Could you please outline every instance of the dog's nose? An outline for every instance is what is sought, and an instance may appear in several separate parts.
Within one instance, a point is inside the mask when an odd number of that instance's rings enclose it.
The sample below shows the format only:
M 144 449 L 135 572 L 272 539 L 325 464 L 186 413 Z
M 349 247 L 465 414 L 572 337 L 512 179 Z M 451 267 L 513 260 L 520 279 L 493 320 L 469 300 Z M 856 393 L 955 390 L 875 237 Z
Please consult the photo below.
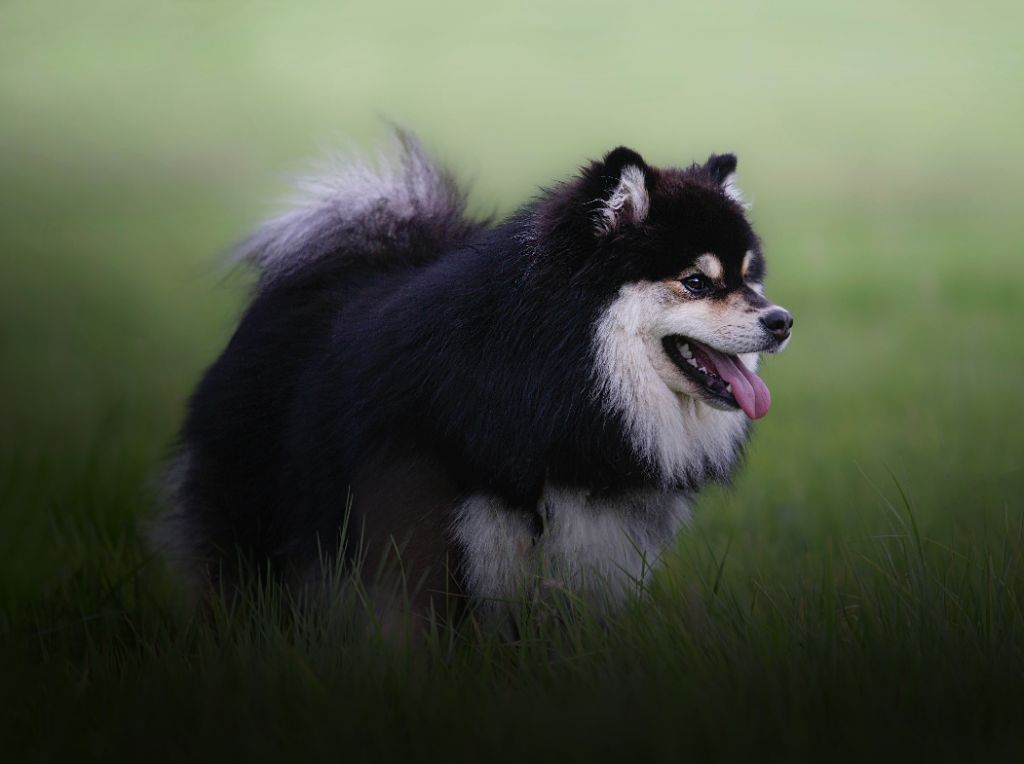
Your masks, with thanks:
M 771 310 L 761 317 L 761 321 L 767 330 L 780 341 L 782 341 L 789 337 L 793 323 L 793 316 L 787 311 L 780 308 L 776 308 Z

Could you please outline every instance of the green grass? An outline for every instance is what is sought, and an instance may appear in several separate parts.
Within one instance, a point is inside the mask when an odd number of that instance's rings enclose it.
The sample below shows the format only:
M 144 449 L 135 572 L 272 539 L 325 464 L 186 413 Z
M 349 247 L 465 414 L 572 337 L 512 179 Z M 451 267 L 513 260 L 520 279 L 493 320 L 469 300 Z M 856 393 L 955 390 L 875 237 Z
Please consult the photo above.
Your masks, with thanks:
M 729 3 L 688 10 L 673 4 L 424 4 L 314 3 L 244 8 L 232 3 L 35 3 L 13 0 L 0 8 L 0 672 L 0 741 L 20 758 L 222 755 L 251 759 L 425 757 L 438 748 L 459 759 L 611 756 L 633 750 L 642 759 L 902 756 L 917 759 L 1014 759 L 1024 721 L 1024 395 L 1023 124 L 1021 10 L 1013 4 L 781 3 Z M 521 641 L 442 631 L 417 650 L 387 648 L 364 629 L 349 587 L 332 608 L 297 608 L 277 591 L 209 619 L 195 618 L 140 540 L 139 527 L 153 513 L 152 477 L 173 437 L 188 391 L 227 338 L 244 296 L 244 279 L 224 274 L 215 257 L 264 213 L 284 187 L 278 176 L 327 146 L 379 137 L 378 113 L 404 121 L 474 184 L 473 206 L 507 212 L 534 189 L 620 142 L 632 145 L 654 163 L 687 162 L 713 151 L 734 150 L 770 260 L 769 294 L 797 316 L 793 346 L 762 368 L 776 400 L 734 485 L 702 494 L 694 521 L 643 600 L 605 624 L 586 612 L 527 623 Z

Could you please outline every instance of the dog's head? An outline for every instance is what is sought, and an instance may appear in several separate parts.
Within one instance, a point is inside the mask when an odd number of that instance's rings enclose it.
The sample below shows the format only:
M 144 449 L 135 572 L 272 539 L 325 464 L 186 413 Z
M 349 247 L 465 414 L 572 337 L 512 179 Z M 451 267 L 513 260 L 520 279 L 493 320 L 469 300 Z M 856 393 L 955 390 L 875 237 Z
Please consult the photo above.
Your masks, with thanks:
M 613 286 L 614 294 L 598 327 L 600 353 L 618 375 L 649 376 L 650 367 L 671 391 L 723 410 L 742 409 L 750 419 L 763 417 L 771 403 L 768 389 L 755 372 L 760 352 L 780 352 L 789 341 L 793 316 L 764 296 L 765 263 L 760 244 L 746 217 L 744 205 L 734 184 L 736 156 L 712 155 L 705 164 L 682 169 L 650 167 L 634 150 L 618 148 L 583 170 L 579 178 L 566 188 L 554 228 L 561 237 L 587 240 L 586 246 L 573 247 L 582 259 L 576 263 L 577 278 Z

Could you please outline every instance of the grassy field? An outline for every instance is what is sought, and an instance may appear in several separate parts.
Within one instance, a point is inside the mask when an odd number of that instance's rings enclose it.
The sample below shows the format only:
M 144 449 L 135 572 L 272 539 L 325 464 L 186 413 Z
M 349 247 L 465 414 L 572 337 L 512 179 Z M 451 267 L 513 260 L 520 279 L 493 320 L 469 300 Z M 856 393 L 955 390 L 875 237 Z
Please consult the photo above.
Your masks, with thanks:
M 724 3 L 687 11 L 678 4 L 397 4 L 45 3 L 9 0 L 0 7 L 0 737 L 12 760 L 142 758 L 428 758 L 436 750 L 458 760 L 635 756 L 640 760 L 897 756 L 933 760 L 1019 760 L 1024 746 L 1024 216 L 1024 61 L 1019 4 L 887 3 Z M 382 114 L 407 124 L 473 184 L 474 208 L 508 213 L 535 188 L 622 142 L 656 163 L 685 163 L 714 151 L 735 151 L 771 267 L 768 292 L 798 319 L 791 348 L 762 367 L 775 399 L 734 486 L 702 494 L 694 522 L 643 600 L 608 624 L 581 613 L 561 627 L 530 622 L 516 644 L 466 632 L 437 634 L 419 651 L 391 650 L 353 626 L 354 594 L 344 586 L 331 609 L 297 609 L 276 594 L 206 620 L 194 618 L 138 534 L 153 508 L 152 477 L 171 442 L 189 389 L 223 344 L 241 305 L 246 277 L 224 273 L 216 258 L 283 193 L 282 175 L 329 146 L 374 144 Z

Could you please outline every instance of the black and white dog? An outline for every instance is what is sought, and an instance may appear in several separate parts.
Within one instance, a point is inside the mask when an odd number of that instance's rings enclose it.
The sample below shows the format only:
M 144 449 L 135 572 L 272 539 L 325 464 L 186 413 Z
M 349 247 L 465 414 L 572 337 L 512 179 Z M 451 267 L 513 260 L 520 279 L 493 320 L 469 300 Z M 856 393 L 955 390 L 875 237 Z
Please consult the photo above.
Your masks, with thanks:
M 292 580 L 308 580 L 347 524 L 348 556 L 357 538 L 371 561 L 398 551 L 403 571 L 421 582 L 419 602 L 454 588 L 475 604 L 511 599 L 543 581 L 616 603 L 644 577 L 687 520 L 691 498 L 706 482 L 727 477 L 741 454 L 751 421 L 766 414 L 770 392 L 756 373 L 759 353 L 781 351 L 790 336 L 792 317 L 765 297 L 763 253 L 733 182 L 736 158 L 722 154 L 686 168 L 654 168 L 629 148 L 617 148 L 495 226 L 466 218 L 464 194 L 407 133 L 398 133 L 394 155 L 375 165 L 354 161 L 309 184 L 302 204 L 263 225 L 242 247 L 241 255 L 261 270 L 256 292 L 231 341 L 192 395 L 177 455 L 168 471 L 169 504 L 155 531 L 163 549 L 201 585 L 224 585 L 240 557 Z

